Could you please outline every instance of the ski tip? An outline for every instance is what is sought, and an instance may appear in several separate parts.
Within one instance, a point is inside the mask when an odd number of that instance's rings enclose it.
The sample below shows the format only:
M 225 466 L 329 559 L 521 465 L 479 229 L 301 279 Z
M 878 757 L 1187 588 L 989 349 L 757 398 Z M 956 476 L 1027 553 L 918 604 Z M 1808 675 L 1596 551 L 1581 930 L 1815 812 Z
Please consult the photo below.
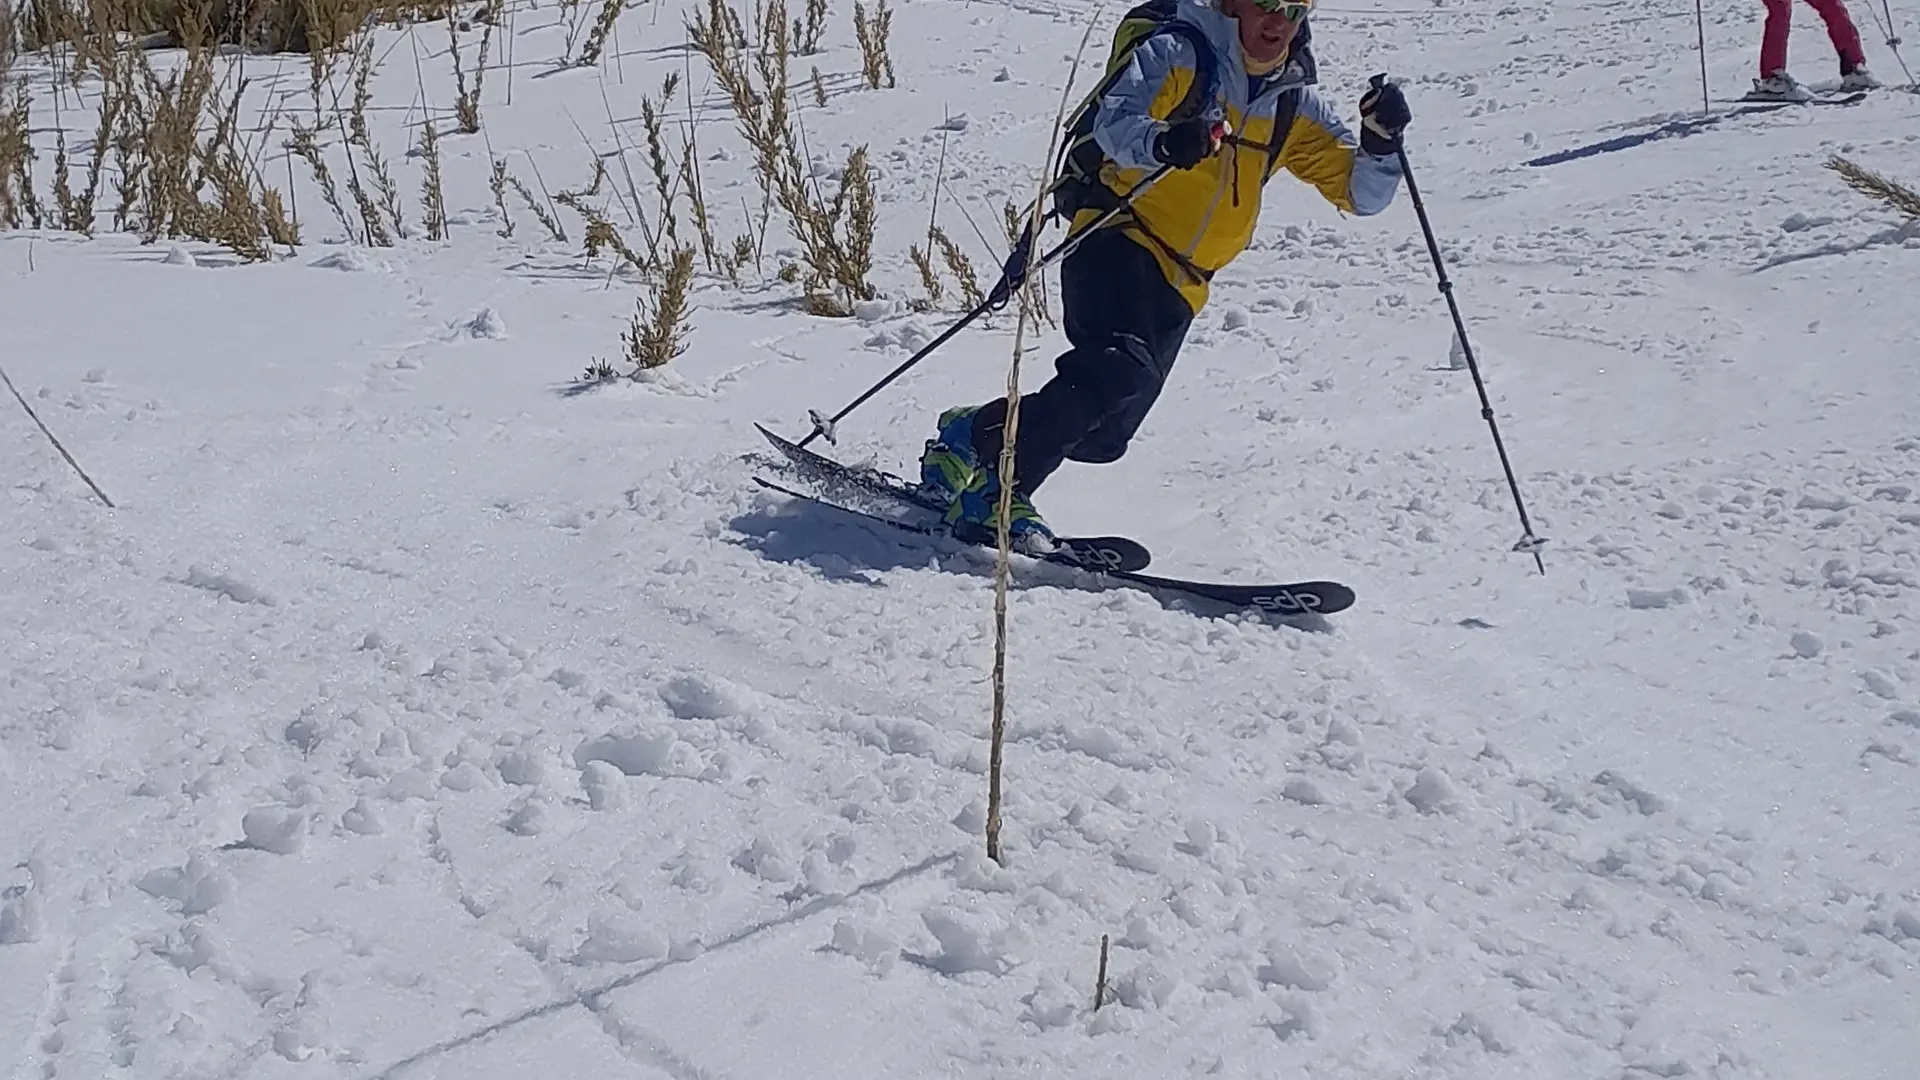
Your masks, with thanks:
M 777 449 L 791 457 L 797 454 L 803 455 L 812 453 L 805 450 L 797 443 L 775 432 L 759 422 L 754 422 L 754 427 Z

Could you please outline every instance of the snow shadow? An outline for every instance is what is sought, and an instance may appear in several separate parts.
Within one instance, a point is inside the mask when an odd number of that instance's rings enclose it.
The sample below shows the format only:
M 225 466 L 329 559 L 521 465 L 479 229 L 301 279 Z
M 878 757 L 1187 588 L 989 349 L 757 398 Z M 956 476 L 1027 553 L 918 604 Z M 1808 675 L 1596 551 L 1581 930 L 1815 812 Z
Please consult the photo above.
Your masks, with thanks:
M 1667 120 L 1648 130 L 1635 131 L 1581 146 L 1536 157 L 1524 162 L 1529 167 L 1541 167 L 1579 160 L 1635 147 L 1660 140 L 1686 137 L 1714 127 L 1730 119 L 1757 113 L 1776 111 L 1791 103 L 1751 103 L 1725 111 L 1699 116 L 1685 116 Z
M 729 522 L 739 544 L 770 560 L 809 567 L 831 581 L 887 588 L 886 571 L 906 569 L 931 569 L 992 581 L 996 553 L 944 536 L 919 536 L 825 505 L 799 499 L 738 515 Z M 1327 617 L 1316 615 L 1249 614 L 1242 608 L 1179 592 L 1114 581 L 1071 567 L 1020 559 L 1010 589 L 1061 588 L 1101 594 L 1123 588 L 1153 599 L 1167 609 L 1205 618 L 1234 617 L 1302 630 L 1324 632 L 1333 629 Z
M 930 567 L 937 558 L 942 569 L 954 569 L 948 562 L 954 556 L 967 557 L 973 555 L 959 542 L 936 537 L 915 537 L 878 523 L 870 523 L 828 508 L 803 503 L 749 511 L 728 522 L 738 535 L 737 542 L 772 561 L 809 566 L 829 580 L 883 586 L 880 575 L 889 570 Z

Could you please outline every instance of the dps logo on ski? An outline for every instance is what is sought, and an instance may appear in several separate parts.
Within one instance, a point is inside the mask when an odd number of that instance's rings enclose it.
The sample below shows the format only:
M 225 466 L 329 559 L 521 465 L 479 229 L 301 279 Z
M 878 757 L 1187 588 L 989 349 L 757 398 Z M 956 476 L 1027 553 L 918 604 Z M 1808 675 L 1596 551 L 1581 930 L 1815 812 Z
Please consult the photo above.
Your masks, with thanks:
M 1090 565 L 1095 564 L 1109 570 L 1121 569 L 1128 561 L 1125 554 L 1108 547 L 1103 546 L 1090 548 L 1078 553 L 1080 563 Z
M 1253 605 L 1264 610 L 1285 614 L 1306 613 L 1316 611 L 1320 608 L 1320 598 L 1312 594 L 1297 595 L 1287 592 L 1282 592 L 1272 595 L 1252 597 Z

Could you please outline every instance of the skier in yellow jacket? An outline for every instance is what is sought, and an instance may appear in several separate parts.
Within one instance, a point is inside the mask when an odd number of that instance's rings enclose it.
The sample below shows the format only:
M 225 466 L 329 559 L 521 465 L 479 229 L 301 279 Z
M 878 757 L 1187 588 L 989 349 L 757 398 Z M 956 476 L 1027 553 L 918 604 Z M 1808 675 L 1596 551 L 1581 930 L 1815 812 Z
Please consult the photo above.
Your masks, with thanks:
M 1209 279 L 1243 251 L 1253 236 L 1266 181 L 1279 171 L 1291 172 L 1344 212 L 1377 214 L 1392 201 L 1402 176 L 1396 150 L 1411 113 L 1400 88 L 1386 83 L 1361 98 L 1358 142 L 1313 88 L 1316 78 L 1307 21 L 1313 0 L 1155 0 L 1132 13 L 1158 23 L 1129 41 L 1124 22 L 1115 67 L 1093 119 L 1074 228 L 1083 227 L 1159 168 L 1169 167 L 1112 225 L 1088 235 L 1061 263 L 1064 328 L 1072 348 L 1057 359 L 1055 377 L 1022 399 L 1009 530 L 1028 550 L 1046 550 L 1053 535 L 1032 504 L 1032 494 L 1064 460 L 1103 463 L 1118 460 L 1157 398 L 1195 315 L 1207 301 Z M 950 524 L 995 527 L 1005 400 L 945 410 L 921 460 L 922 484 L 947 504 Z

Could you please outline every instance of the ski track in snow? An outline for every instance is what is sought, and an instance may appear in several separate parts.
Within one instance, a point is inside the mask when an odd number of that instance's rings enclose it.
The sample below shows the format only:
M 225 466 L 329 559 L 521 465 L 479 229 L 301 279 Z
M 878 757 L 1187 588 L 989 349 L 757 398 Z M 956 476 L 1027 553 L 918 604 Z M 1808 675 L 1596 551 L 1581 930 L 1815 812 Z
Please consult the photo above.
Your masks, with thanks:
M 0 806 L 0 1078 L 616 1076 L 650 1078 L 1207 1075 L 1888 1079 L 1910 1075 L 1920 995 L 1920 505 L 1911 296 L 1920 244 L 1818 167 L 1835 151 L 1895 172 L 1911 159 L 1920 99 L 1883 93 L 1856 107 L 1734 120 L 1708 132 L 1537 169 L 1521 160 L 1687 114 L 1692 90 L 1669 66 L 1684 17 L 1620 5 L 1528 3 L 1500 8 L 1323 9 L 1315 33 L 1326 89 L 1345 116 L 1374 69 L 1405 76 L 1417 119 L 1409 144 L 1549 566 L 1506 551 L 1520 533 L 1406 197 L 1381 219 L 1345 220 L 1280 178 L 1252 252 L 1221 275 L 1159 408 L 1122 463 L 1064 469 L 1040 502 L 1060 528 L 1137 535 L 1167 574 L 1343 579 L 1361 602 L 1310 633 L 1033 572 L 1011 598 L 1005 866 L 984 859 L 991 570 L 977 553 L 913 541 L 753 491 L 754 421 L 791 432 L 809 405 L 832 409 L 941 329 L 947 313 L 829 322 L 787 311 L 780 286 L 696 291 L 692 349 L 656 381 L 568 393 L 586 359 L 616 350 L 635 288 L 524 221 L 500 240 L 479 145 L 448 137 L 453 243 L 372 251 L 311 243 L 291 262 L 238 270 L 128 241 L 0 234 L 9 373 L 120 508 L 103 509 L 22 416 L 0 434 Z M 903 296 L 945 138 L 944 227 L 990 271 L 955 202 L 993 232 L 1003 201 L 1025 198 L 1089 6 L 1026 1 L 898 8 L 898 89 L 867 92 L 837 4 L 808 137 L 826 163 L 870 139 L 881 192 L 878 280 Z M 999 392 L 1011 333 L 1005 318 L 966 336 L 855 415 L 838 455 L 905 471 L 939 407 Z M 602 117 L 597 81 L 521 78 L 509 108 L 489 80 L 488 136 L 574 184 L 584 153 L 564 116 Z M 754 192 L 719 92 L 694 75 L 713 205 Z M 1714 86 L 1745 86 L 1762 10 L 1708 12 Z M 654 17 L 633 11 L 620 92 L 630 98 L 680 61 L 631 51 Z M 1110 1005 L 1090 1010 L 1100 935 L 1111 934 Z M 379 75 L 374 100 L 412 99 L 412 64 Z M 563 30 L 543 25 L 516 48 L 557 52 Z M 1817 28 L 1799 27 L 1796 63 L 1825 56 Z M 1025 374 L 1034 385 L 1061 341 L 1051 328 Z

